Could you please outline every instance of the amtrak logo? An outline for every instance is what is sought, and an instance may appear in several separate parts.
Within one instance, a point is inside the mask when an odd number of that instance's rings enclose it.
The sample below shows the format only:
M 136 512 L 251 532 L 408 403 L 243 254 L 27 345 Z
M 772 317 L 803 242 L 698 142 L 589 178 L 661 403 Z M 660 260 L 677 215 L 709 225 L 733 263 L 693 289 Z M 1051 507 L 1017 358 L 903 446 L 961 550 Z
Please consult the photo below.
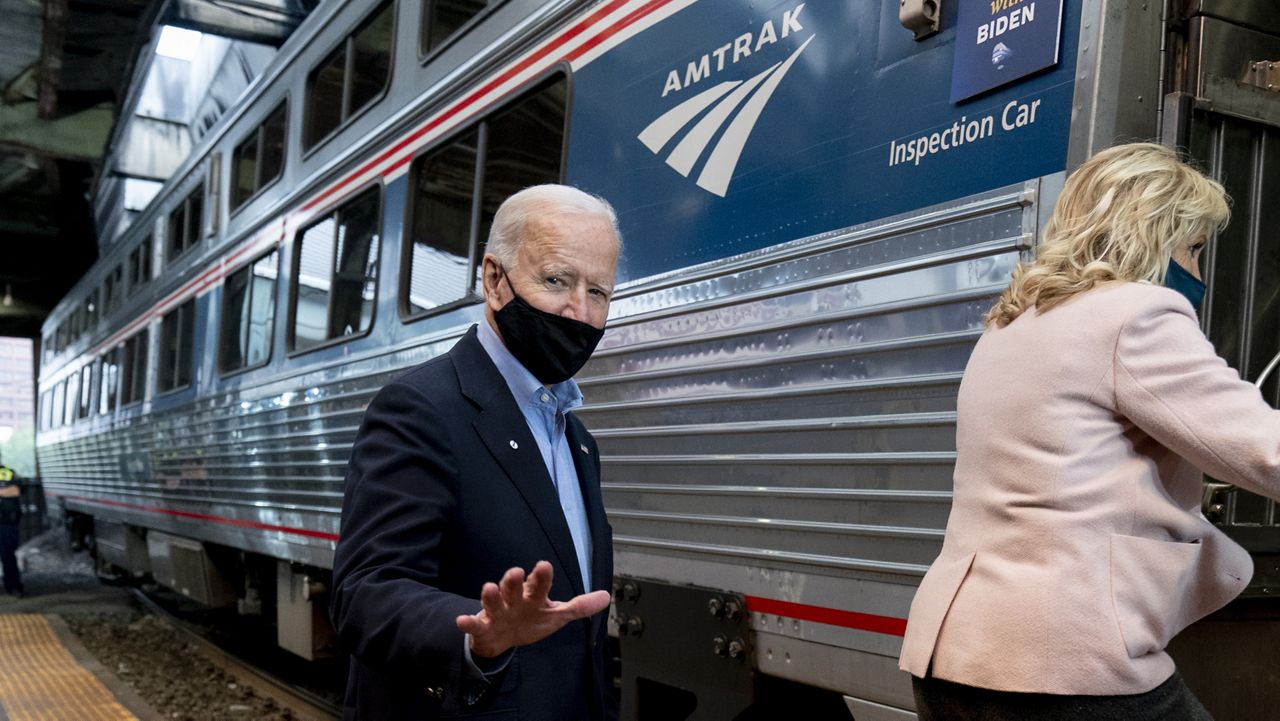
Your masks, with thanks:
M 746 142 L 770 98 L 796 61 L 813 39 L 812 35 L 785 60 L 746 80 L 724 81 L 682 102 L 653 121 L 636 138 L 655 154 L 659 154 L 685 128 L 691 126 L 666 157 L 666 164 L 687 178 L 710 145 L 710 151 L 696 181 L 698 187 L 724 198 Z M 766 38 L 763 32 L 757 43 L 757 51 Z M 723 128 L 717 142 L 712 147 L 711 142 Z

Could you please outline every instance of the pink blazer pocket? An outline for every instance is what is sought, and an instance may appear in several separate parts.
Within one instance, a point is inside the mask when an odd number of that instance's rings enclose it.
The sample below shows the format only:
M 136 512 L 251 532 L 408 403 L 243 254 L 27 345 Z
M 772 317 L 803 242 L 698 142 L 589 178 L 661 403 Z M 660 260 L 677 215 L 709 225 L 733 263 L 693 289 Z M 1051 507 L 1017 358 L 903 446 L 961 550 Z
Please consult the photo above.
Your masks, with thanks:
M 1176 634 L 1196 619 L 1192 610 L 1196 604 L 1192 595 L 1201 562 L 1202 545 L 1198 542 L 1189 543 L 1158 540 L 1114 534 L 1110 538 L 1110 580 L 1112 599 L 1121 637 L 1130 658 L 1139 658 L 1149 654 L 1161 652 Z
M 927 672 L 934 653 L 935 644 L 943 623 L 955 597 L 968 574 L 976 555 L 971 553 L 960 558 L 946 561 L 940 559 L 931 566 L 915 595 L 911 607 L 901 653 L 899 668 L 923 679 Z

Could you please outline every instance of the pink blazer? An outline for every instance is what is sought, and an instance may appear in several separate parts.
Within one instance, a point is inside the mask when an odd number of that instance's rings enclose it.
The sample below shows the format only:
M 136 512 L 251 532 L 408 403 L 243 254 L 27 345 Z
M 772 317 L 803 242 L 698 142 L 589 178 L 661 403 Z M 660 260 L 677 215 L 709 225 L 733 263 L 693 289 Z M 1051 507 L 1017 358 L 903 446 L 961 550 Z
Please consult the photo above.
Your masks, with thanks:
M 914 596 L 899 667 L 921 678 L 931 665 L 936 678 L 1002 691 L 1095 695 L 1134 694 L 1153 689 L 1175 671 L 1164 646 L 1184 627 L 1226 604 L 1243 590 L 1253 573 L 1250 556 L 1205 519 L 1200 510 L 1202 472 L 1274 498 L 1280 495 L 1280 414 L 1218 356 L 1202 333 L 1189 303 L 1174 291 L 1145 283 L 1112 283 L 1083 294 L 1042 315 L 1031 309 L 1004 328 L 988 330 L 976 345 L 959 390 L 954 500 L 942 549 Z

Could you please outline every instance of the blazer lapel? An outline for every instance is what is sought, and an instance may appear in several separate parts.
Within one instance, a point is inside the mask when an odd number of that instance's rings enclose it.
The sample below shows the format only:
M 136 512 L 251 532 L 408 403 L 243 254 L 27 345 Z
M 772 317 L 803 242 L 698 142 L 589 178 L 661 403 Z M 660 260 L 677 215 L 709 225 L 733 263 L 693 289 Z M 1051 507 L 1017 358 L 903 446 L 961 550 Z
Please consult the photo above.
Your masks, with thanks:
M 592 444 L 587 442 L 585 429 L 574 417 L 570 422 L 566 423 L 566 439 L 574 458 L 589 524 L 593 551 L 591 565 L 594 589 L 608 589 L 605 577 L 605 559 L 603 554 L 610 548 L 607 520 L 605 515 L 596 463 L 598 459 L 592 457 Z
M 463 393 L 481 408 L 473 424 L 476 432 L 523 498 L 555 553 L 555 575 L 567 579 L 574 596 L 584 593 L 583 584 L 571 535 L 557 493 L 545 466 L 541 453 L 524 417 L 503 378 L 476 337 L 474 328 L 450 351 Z

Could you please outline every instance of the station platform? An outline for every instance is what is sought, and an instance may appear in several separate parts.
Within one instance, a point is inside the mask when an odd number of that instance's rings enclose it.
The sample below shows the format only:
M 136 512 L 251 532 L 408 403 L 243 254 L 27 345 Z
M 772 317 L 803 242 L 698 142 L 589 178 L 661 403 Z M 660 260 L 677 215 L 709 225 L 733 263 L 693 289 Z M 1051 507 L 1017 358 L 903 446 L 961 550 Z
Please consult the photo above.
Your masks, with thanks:
M 88 653 L 59 616 L 34 613 L 0 613 L 0 721 L 152 721 L 159 718 L 133 691 L 118 680 Z

